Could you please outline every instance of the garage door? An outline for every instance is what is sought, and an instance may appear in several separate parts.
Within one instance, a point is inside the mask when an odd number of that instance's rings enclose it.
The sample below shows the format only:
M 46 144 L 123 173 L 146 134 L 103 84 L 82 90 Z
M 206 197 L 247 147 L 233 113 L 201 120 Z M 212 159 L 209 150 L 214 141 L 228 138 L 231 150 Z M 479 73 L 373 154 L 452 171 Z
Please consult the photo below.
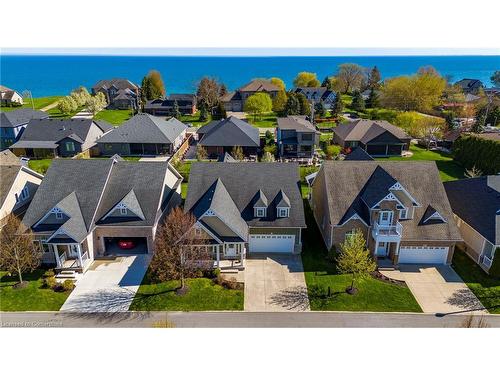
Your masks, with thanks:
M 294 235 L 249 235 L 249 252 L 258 252 L 281 253 L 292 253 L 294 249 L 295 237 Z
M 401 246 L 399 254 L 399 263 L 432 264 L 446 264 L 449 248 L 447 247 L 417 247 L 411 246 L 407 247 Z

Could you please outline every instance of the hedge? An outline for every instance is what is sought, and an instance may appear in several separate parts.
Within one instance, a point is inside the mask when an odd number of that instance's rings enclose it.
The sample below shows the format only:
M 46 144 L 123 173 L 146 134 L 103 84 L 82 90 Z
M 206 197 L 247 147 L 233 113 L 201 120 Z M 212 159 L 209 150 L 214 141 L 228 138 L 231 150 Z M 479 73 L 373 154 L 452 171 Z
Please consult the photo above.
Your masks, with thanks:
M 473 136 L 462 136 L 453 143 L 453 155 L 454 159 L 463 165 L 467 169 L 474 167 L 480 170 L 484 175 L 488 174 L 489 175 L 500 173 L 500 142 Z
M 500 247 L 497 247 L 494 254 L 493 261 L 493 262 L 489 270 L 489 275 L 496 278 L 500 278 Z

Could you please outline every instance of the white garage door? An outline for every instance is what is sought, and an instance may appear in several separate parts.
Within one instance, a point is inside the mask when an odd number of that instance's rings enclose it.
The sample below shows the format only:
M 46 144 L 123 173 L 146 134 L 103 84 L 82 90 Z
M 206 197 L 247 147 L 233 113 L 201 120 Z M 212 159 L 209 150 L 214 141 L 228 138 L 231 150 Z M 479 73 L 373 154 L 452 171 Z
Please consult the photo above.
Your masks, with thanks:
M 399 254 L 399 263 L 432 264 L 446 264 L 449 248 L 447 247 L 428 247 L 406 246 L 408 247 L 401 246 Z
M 249 252 L 258 252 L 281 253 L 292 253 L 294 249 L 295 235 L 249 235 Z

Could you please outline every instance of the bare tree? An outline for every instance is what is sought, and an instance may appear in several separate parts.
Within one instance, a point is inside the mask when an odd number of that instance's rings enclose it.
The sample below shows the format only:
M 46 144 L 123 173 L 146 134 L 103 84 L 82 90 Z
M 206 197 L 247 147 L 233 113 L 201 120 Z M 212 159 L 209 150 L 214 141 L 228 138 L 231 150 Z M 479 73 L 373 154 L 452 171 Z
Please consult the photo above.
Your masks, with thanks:
M 204 107 L 212 115 L 213 111 L 217 106 L 219 102 L 220 86 L 216 79 L 211 78 L 207 77 L 203 77 L 198 85 L 197 92 L 196 94 L 198 103 L 198 107 Z
M 39 247 L 35 245 L 33 233 L 23 225 L 17 217 L 11 214 L 6 218 L 6 222 L 0 231 L 0 268 L 11 273 L 17 273 L 21 284 L 23 283 L 22 274 L 29 271 L 30 272 L 37 268 L 40 264 L 41 258 L 41 251 Z
M 360 90 L 366 81 L 367 74 L 367 70 L 361 66 L 356 64 L 350 63 L 340 64 L 336 75 L 336 79 L 342 88 L 342 92 L 346 93 L 350 92 L 354 90 Z
M 235 159 L 240 161 L 244 159 L 244 154 L 243 150 L 241 146 L 234 146 L 232 149 L 231 156 Z
M 474 165 L 471 169 L 466 169 L 465 174 L 464 172 L 465 177 L 469 178 L 473 178 L 478 177 L 482 175 L 482 171 L 479 169 Z
M 212 257 L 206 245 L 208 240 L 196 235 L 194 228 L 196 221 L 195 217 L 189 213 L 184 213 L 181 208 L 175 207 L 170 213 L 163 224 L 159 227 L 155 240 L 155 253 L 150 265 L 150 269 L 153 275 L 161 282 L 169 280 L 180 280 L 181 284 L 179 292 L 184 293 L 186 290 L 185 278 L 197 277 L 201 271 L 208 269 L 212 266 Z

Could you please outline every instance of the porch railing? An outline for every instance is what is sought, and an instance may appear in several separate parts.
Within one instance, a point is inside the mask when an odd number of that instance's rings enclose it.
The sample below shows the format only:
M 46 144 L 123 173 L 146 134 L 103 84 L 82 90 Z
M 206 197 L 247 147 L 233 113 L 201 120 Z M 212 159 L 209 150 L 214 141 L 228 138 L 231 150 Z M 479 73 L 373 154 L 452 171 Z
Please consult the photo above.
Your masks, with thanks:
M 89 259 L 88 252 L 89 251 L 87 251 L 83 253 L 82 256 L 82 262 L 84 263 Z
M 491 267 L 492 263 L 492 259 L 488 258 L 487 256 L 483 256 L 483 262 L 482 260 L 483 265 L 489 268 Z
M 403 229 L 401 223 L 397 222 L 396 225 L 382 225 L 376 222 L 375 223 L 373 228 L 373 232 L 375 236 L 383 235 L 386 236 L 400 236 L 402 235 L 402 231 Z
M 59 258 L 61 266 L 63 266 L 67 259 L 66 253 L 64 252 L 63 254 L 59 256 Z

